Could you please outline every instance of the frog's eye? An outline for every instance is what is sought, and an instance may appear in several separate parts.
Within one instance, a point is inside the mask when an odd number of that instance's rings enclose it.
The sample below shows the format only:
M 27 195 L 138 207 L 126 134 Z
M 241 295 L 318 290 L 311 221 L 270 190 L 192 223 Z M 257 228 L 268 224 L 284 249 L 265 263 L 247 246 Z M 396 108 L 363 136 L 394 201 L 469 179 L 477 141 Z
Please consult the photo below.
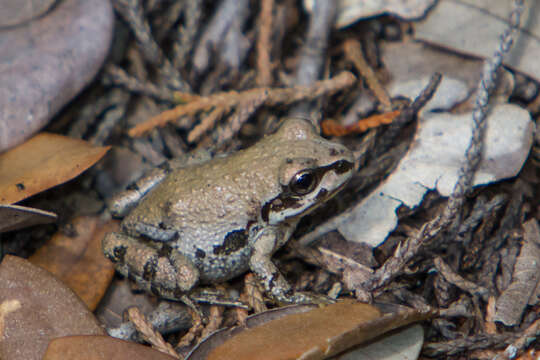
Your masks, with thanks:
M 314 170 L 310 169 L 306 169 L 301 171 L 294 175 L 289 184 L 289 188 L 294 194 L 299 195 L 304 195 L 309 193 L 314 190 L 318 182 L 318 177 Z

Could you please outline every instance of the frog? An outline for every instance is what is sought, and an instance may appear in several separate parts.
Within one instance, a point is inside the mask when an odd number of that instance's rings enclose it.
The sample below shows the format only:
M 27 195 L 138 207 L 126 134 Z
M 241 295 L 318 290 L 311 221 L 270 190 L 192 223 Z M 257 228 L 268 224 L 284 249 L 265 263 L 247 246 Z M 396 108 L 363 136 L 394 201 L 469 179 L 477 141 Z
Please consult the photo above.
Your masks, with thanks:
M 173 162 L 158 168 L 112 200 L 109 206 L 113 215 L 124 216 L 119 231 L 106 234 L 102 242 L 103 252 L 113 262 L 120 273 L 134 280 L 144 289 L 158 296 L 169 299 L 189 301 L 189 294 L 198 284 L 216 284 L 232 279 L 250 270 L 256 275 L 269 296 L 280 303 L 313 303 L 314 296 L 304 292 L 295 292 L 272 260 L 272 255 L 289 240 L 300 219 L 325 203 L 340 191 L 352 177 L 355 169 L 355 160 L 352 152 L 344 145 L 322 138 L 309 118 L 292 117 L 284 119 L 277 131 L 264 137 L 253 145 L 228 155 L 193 160 L 185 165 Z

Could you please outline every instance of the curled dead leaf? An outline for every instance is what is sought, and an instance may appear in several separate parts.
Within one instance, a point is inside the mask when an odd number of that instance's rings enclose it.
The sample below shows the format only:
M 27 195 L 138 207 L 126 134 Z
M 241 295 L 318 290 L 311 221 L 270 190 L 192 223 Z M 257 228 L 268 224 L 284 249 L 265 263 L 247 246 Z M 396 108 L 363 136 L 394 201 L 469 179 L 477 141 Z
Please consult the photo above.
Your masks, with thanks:
M 30 257 L 29 261 L 47 270 L 60 279 L 76 293 L 86 304 L 90 310 L 94 311 L 105 293 L 114 274 L 114 265 L 104 255 L 101 249 L 101 242 L 104 235 L 108 232 L 116 231 L 119 225 L 119 221 L 110 221 L 106 223 L 96 217 L 79 217 L 73 221 L 74 236 L 67 235 L 61 231 L 57 232 L 50 240 Z
M 15 205 L 0 205 L 0 233 L 11 231 L 35 225 L 50 223 L 56 221 L 57 215 L 51 212 L 41 210 L 32 208 Z
M 317 308 L 310 311 L 304 307 L 299 308 L 301 312 L 268 321 L 262 325 L 248 323 L 245 331 L 236 330 L 233 334 L 219 332 L 204 341 L 187 358 L 191 360 L 206 359 L 264 359 L 324 359 L 342 352 L 350 348 L 368 341 L 391 330 L 428 318 L 434 314 L 429 311 L 418 311 L 413 309 L 401 307 L 395 308 L 390 312 L 386 309 L 362 303 L 346 301 L 321 308 Z M 211 339 L 220 335 L 221 339 Z M 290 311 L 296 307 L 288 307 Z

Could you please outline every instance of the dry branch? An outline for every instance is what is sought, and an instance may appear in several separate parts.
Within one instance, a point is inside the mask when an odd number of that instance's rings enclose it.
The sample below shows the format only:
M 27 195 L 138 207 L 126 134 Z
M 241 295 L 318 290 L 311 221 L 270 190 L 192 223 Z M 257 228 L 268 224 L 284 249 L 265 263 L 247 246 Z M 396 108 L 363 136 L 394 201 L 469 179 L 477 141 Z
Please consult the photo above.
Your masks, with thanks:
M 333 78 L 326 80 L 318 81 L 308 86 L 297 86 L 290 88 L 257 88 L 239 92 L 234 91 L 218 93 L 207 97 L 202 97 L 197 100 L 176 107 L 170 110 L 166 111 L 135 127 L 129 130 L 128 134 L 132 137 L 137 137 L 156 127 L 160 127 L 182 116 L 187 116 L 194 115 L 202 111 L 208 111 L 214 108 L 219 107 L 225 109 L 225 111 L 245 102 L 256 102 L 257 99 L 265 98 L 263 104 L 269 106 L 290 104 L 302 100 L 311 100 L 325 94 L 331 94 L 338 91 L 353 85 L 356 81 L 356 77 L 350 72 L 342 72 Z

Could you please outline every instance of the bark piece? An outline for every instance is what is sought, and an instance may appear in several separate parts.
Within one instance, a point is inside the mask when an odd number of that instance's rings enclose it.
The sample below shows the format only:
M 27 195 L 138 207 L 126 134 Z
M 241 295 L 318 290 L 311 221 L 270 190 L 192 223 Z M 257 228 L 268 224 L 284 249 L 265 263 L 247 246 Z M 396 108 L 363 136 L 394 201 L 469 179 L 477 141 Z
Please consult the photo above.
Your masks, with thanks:
M 508 326 L 514 326 L 519 324 L 524 310 L 540 279 L 540 231 L 536 219 L 532 219 L 523 224 L 524 234 L 524 241 L 515 265 L 512 283 L 508 287 L 497 300 L 496 305 L 496 312 L 494 316 L 494 321 L 499 321 Z

